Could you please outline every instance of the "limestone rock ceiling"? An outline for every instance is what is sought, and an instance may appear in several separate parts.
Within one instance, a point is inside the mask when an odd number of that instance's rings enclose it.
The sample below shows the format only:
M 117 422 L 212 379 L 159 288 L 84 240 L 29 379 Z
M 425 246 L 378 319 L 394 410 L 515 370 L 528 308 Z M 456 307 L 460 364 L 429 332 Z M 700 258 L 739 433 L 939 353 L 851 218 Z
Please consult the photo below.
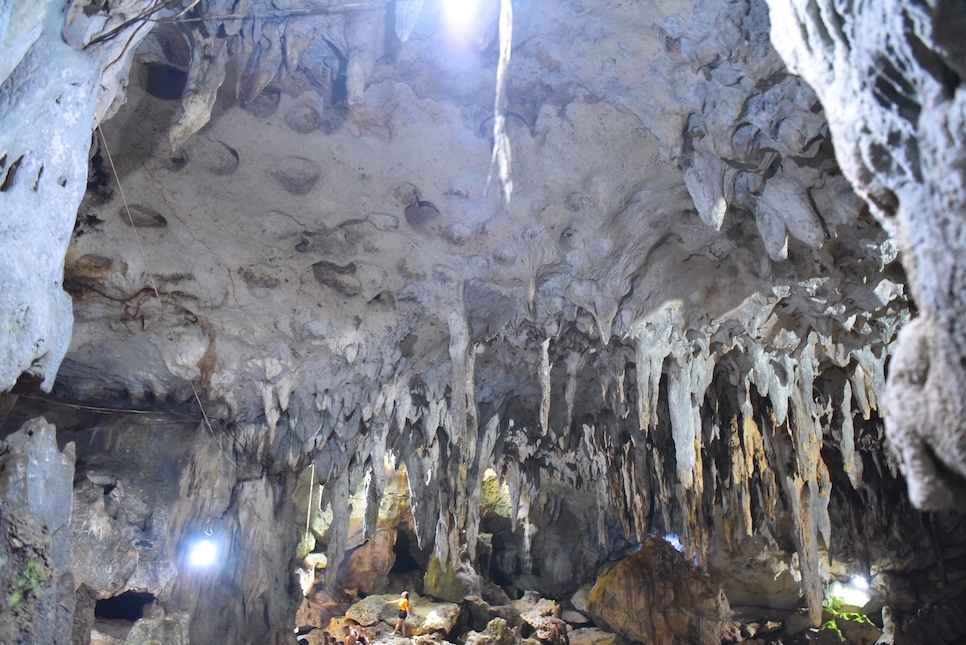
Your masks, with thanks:
M 702 3 L 517 3 L 508 106 L 515 192 L 508 207 L 488 180 L 496 54 L 495 3 L 484 3 L 470 34 L 455 33 L 436 4 L 412 2 L 322 15 L 272 17 L 279 3 L 202 3 L 186 16 L 204 21 L 161 25 L 143 39 L 124 105 L 103 127 L 109 147 L 94 139 L 90 182 L 66 260 L 65 287 L 74 297 L 75 330 L 58 382 L 72 396 L 190 399 L 189 380 L 203 393 L 207 412 L 231 422 L 239 447 L 282 470 L 315 461 L 321 481 L 356 482 L 388 452 L 408 462 L 420 542 L 436 542 L 442 561 L 454 561 L 461 542 L 475 550 L 474 504 L 483 467 L 497 466 L 526 506 L 541 473 L 597 491 L 603 509 L 616 504 L 630 536 L 681 528 L 695 554 L 706 550 L 709 530 L 700 519 L 723 494 L 732 534 L 742 535 L 775 503 L 790 513 L 813 608 L 820 604 L 817 548 L 830 543 L 829 474 L 819 450 L 827 439 L 840 447 L 852 485 L 860 487 L 864 460 L 855 451 L 881 443 L 881 433 L 857 438 L 851 418 L 875 415 L 890 343 L 909 314 L 892 241 L 864 210 L 835 165 L 821 108 L 810 88 L 786 72 L 770 44 L 763 2 Z M 148 273 L 156 279 L 164 305 L 154 299 Z M 216 18 L 232 11 L 253 19 Z
M 822 608 L 820 548 L 863 549 L 832 538 L 833 520 L 866 503 L 867 525 L 835 524 L 846 534 L 885 535 L 881 501 L 896 478 L 877 420 L 891 345 L 910 312 L 895 244 L 857 198 L 836 165 L 822 108 L 812 90 L 786 70 L 770 43 L 764 2 L 516 2 L 507 110 L 515 192 L 508 206 L 488 177 L 491 157 L 497 2 L 483 2 L 469 34 L 450 29 L 438 3 L 412 0 L 357 10 L 298 14 L 327 5 L 253 1 L 200 2 L 184 15 L 150 3 L 77 1 L 62 20 L 64 39 L 79 51 L 104 52 L 103 92 L 86 107 L 95 120 L 111 115 L 91 149 L 89 182 L 64 264 L 64 288 L 73 296 L 74 332 L 57 380 L 60 396 L 192 401 L 195 387 L 209 416 L 224 419 L 238 452 L 280 472 L 315 464 L 338 526 L 348 516 L 347 493 L 369 473 L 369 499 L 380 498 L 383 458 L 389 453 L 408 465 L 417 538 L 452 566 L 475 547 L 483 470 L 493 466 L 509 484 L 515 507 L 529 510 L 543 476 L 595 493 L 600 503 L 600 540 L 607 540 L 606 514 L 617 514 L 624 536 L 640 539 L 653 530 L 682 532 L 690 552 L 704 559 L 713 530 L 735 541 L 754 530 L 796 550 L 814 620 Z M 12 200 L 32 189 L 9 165 L 3 189 Z M 346 536 L 329 541 L 329 561 L 341 562 Z M 44 348 L 5 361 L 24 371 Z M 47 378 L 57 361 L 32 368 Z

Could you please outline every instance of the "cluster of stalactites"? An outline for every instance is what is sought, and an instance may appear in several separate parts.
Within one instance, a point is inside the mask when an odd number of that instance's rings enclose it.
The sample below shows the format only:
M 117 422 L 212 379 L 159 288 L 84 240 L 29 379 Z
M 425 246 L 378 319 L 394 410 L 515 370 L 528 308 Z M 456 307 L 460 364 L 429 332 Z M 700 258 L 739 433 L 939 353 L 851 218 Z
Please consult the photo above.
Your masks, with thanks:
M 159 15 L 180 26 L 179 32 L 186 42 L 189 53 L 187 83 L 183 94 L 181 112 L 169 130 L 169 144 L 174 151 L 208 122 L 219 90 L 225 81 L 229 59 L 234 59 L 238 74 L 234 93 L 243 104 L 251 103 L 281 74 L 295 74 L 300 67 L 319 82 L 331 82 L 344 64 L 347 101 L 350 106 L 359 104 L 377 62 L 385 53 L 387 17 L 391 16 L 396 38 L 403 43 L 409 39 L 424 8 L 424 0 L 402 0 L 392 3 L 360 3 L 346 7 L 342 2 L 318 2 L 308 6 L 300 2 L 277 0 L 202 0 L 189 14 L 175 16 L 171 10 Z M 497 34 L 499 2 L 480 2 L 475 16 L 473 39 L 481 50 L 489 46 Z M 139 6 L 158 4 L 157 0 L 131 0 Z M 315 51 L 320 47 L 330 47 L 331 51 Z
M 536 529 L 529 516 L 544 476 L 596 493 L 599 503 L 598 538 L 606 549 L 614 517 L 621 521 L 625 538 L 639 540 L 655 532 L 679 532 L 690 555 L 704 562 L 716 523 L 732 543 L 752 533 L 781 531 L 790 517 L 801 573 L 811 611 L 821 612 L 823 575 L 819 553 L 833 541 L 828 510 L 832 480 L 821 452 L 824 444 L 838 445 L 847 482 L 861 487 L 863 471 L 853 416 L 869 421 L 878 410 L 892 326 L 883 326 L 880 336 L 849 349 L 811 330 L 803 339 L 784 329 L 770 346 L 756 325 L 708 327 L 700 334 L 688 333 L 680 306 L 672 305 L 633 327 L 623 343 L 583 351 L 566 348 L 562 338 L 533 342 L 528 368 L 538 399 L 521 406 L 516 391 L 506 391 L 499 400 L 480 400 L 476 358 L 488 348 L 471 337 L 466 317 L 458 307 L 449 314 L 449 368 L 419 374 L 419 392 L 414 391 L 411 367 L 386 376 L 373 373 L 368 397 L 357 388 L 311 395 L 295 390 L 270 401 L 284 400 L 284 415 L 275 410 L 271 433 L 252 425 L 239 427 L 238 440 L 251 448 L 302 465 L 301 455 L 312 454 L 319 482 L 325 484 L 322 505 L 332 504 L 333 521 L 327 553 L 330 562 L 340 562 L 346 550 L 350 494 L 363 481 L 366 487 L 365 537 L 372 534 L 385 484 L 386 456 L 406 464 L 417 539 L 421 547 L 433 545 L 439 561 L 450 568 L 475 559 L 484 471 L 492 467 L 508 486 L 512 503 L 511 521 L 524 532 L 523 569 L 530 563 L 529 545 Z M 584 379 L 592 356 L 599 387 L 598 409 L 590 410 Z M 755 301 L 767 313 L 775 302 Z

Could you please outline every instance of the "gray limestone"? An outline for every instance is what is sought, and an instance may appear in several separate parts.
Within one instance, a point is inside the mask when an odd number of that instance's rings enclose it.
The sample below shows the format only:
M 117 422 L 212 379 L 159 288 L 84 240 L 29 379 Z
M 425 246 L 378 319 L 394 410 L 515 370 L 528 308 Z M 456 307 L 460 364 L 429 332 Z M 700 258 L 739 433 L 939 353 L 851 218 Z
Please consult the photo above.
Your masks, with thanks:
M 74 608 L 73 579 L 69 571 L 70 558 L 71 487 L 74 471 L 74 446 L 70 443 L 62 452 L 57 446 L 54 427 L 40 417 L 24 424 L 21 429 L 0 442 L 0 611 L 5 618 L 0 622 L 0 643 L 45 643 L 63 642 L 64 636 L 70 634 Z

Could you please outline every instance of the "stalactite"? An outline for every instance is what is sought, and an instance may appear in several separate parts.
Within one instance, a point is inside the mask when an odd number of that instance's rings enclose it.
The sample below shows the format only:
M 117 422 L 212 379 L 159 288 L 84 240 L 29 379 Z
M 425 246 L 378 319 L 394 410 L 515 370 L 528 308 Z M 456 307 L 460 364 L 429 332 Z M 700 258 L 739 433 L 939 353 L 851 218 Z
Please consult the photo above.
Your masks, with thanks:
M 325 582 L 331 589 L 335 585 L 338 572 L 338 564 L 342 562 L 345 552 L 348 540 L 350 510 L 349 505 L 349 498 L 351 493 L 348 468 L 346 468 L 334 481 L 330 481 L 323 493 L 323 507 L 327 501 L 331 505 L 333 517 L 326 554 L 327 560 L 330 564 L 325 571 Z
M 366 505 L 363 528 L 363 539 L 368 540 L 375 532 L 377 526 L 379 506 L 385 489 L 386 479 L 385 460 L 386 462 L 387 422 L 383 421 L 375 423 L 370 431 L 373 441 L 366 478 Z
M 637 344 L 637 366 L 638 412 L 640 427 L 645 433 L 657 423 L 657 401 L 659 393 L 659 386 L 665 360 L 671 353 L 671 341 L 674 325 L 680 314 L 679 310 L 669 307 L 660 311 L 655 319 L 641 322 L 631 332 Z
M 424 0 L 400 0 L 396 3 L 395 16 L 395 28 L 397 36 L 401 42 L 406 42 L 412 33 L 421 12 Z
M 170 127 L 168 135 L 169 145 L 172 151 L 176 150 L 193 134 L 202 128 L 209 120 L 218 92 L 225 80 L 228 54 L 227 39 L 212 35 L 190 34 L 191 54 L 187 82 L 182 96 L 181 113 Z
M 862 483 L 863 463 L 861 458 L 856 452 L 854 424 L 852 414 L 852 390 L 850 381 L 845 381 L 843 388 L 843 394 L 841 411 L 842 417 L 841 431 L 842 437 L 840 448 L 842 454 L 844 469 L 854 489 L 858 491 Z

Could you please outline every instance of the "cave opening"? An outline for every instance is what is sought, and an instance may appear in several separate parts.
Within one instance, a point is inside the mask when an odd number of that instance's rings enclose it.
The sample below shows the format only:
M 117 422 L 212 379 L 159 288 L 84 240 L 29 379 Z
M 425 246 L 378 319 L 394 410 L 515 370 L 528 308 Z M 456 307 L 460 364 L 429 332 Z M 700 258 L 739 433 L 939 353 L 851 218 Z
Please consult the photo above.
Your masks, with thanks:
M 125 620 L 133 622 L 143 617 L 145 607 L 155 601 L 155 596 L 151 593 L 127 591 L 120 595 L 96 601 L 94 615 L 96 619 L 107 620 Z
M 423 570 L 419 563 L 413 555 L 412 550 L 414 543 L 415 536 L 411 536 L 407 530 L 398 530 L 395 543 L 393 546 L 393 551 L 395 555 L 395 561 L 389 572 L 391 574 L 403 574 Z
M 144 88 L 151 96 L 163 100 L 177 100 L 181 99 L 187 80 L 187 72 L 171 65 L 160 63 L 145 63 L 144 68 Z

